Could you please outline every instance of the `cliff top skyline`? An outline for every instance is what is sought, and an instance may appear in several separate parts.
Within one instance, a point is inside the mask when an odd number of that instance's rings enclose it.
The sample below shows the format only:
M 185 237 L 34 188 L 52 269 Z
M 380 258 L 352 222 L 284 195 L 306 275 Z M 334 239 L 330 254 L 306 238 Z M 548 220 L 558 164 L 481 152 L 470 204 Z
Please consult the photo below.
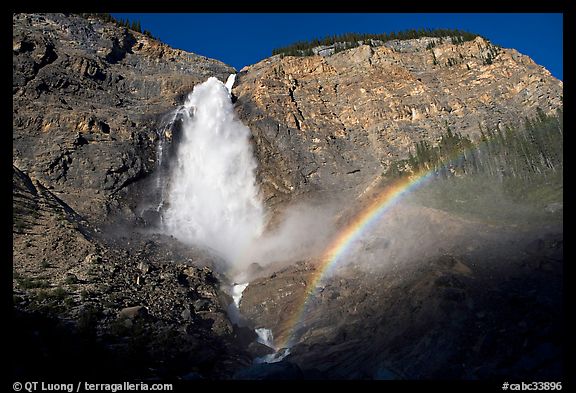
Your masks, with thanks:
M 112 13 L 115 18 L 141 22 L 142 29 L 149 30 L 156 37 L 170 46 L 220 60 L 233 66 L 238 70 L 270 56 L 273 49 L 295 42 L 349 32 L 362 33 L 381 33 L 423 28 L 440 28 L 459 29 L 482 35 L 495 44 L 503 47 L 516 49 L 547 69 L 558 79 L 563 80 L 563 15 L 558 13 L 514 13 L 422 14 L 375 14 L 350 13 L 314 14 L 306 13 L 296 14 L 210 13 L 192 14 Z

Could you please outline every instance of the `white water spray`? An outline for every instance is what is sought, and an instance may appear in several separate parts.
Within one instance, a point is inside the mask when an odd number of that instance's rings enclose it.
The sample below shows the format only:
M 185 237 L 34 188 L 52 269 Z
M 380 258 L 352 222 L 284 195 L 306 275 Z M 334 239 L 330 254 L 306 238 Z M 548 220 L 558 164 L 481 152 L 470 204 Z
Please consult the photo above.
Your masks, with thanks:
M 238 309 L 239 307 L 240 302 L 243 292 L 249 284 L 247 283 L 243 283 L 245 284 L 235 284 L 232 289 L 232 296 L 234 303 L 235 304 Z
M 257 335 L 257 342 L 258 342 L 264 345 L 273 349 L 275 349 L 274 342 L 273 334 L 271 330 L 266 328 L 258 328 L 254 330 Z
M 247 282 L 242 284 L 234 284 L 231 288 L 229 287 L 227 288 L 229 292 L 233 299 L 233 303 L 229 304 L 227 309 L 229 318 L 231 322 L 239 326 L 245 326 L 245 321 L 241 314 L 239 309 L 240 303 L 241 298 L 244 291 L 249 284 Z
M 195 87 L 185 102 L 182 129 L 182 138 L 176 154 L 176 161 L 171 174 L 163 218 L 164 230 L 184 242 L 209 248 L 221 255 L 231 267 L 238 267 L 252 243 L 261 235 L 264 225 L 264 212 L 255 179 L 256 164 L 250 143 L 251 131 L 235 117 L 230 91 L 235 80 L 231 75 L 225 85 L 214 77 Z

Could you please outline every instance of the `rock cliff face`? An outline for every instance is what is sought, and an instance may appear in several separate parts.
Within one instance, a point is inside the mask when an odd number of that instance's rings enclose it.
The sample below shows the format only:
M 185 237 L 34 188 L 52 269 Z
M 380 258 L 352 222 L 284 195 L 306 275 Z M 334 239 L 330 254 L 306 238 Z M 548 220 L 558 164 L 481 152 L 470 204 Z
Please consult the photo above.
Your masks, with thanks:
M 340 190 L 368 183 L 385 170 L 391 159 L 404 158 L 415 142 L 424 139 L 432 143 L 447 126 L 465 135 L 479 134 L 479 124 L 491 128 L 500 123 L 513 123 L 527 116 L 533 116 L 537 106 L 546 112 L 562 107 L 562 84 L 546 70 L 515 50 L 499 48 L 479 37 L 459 45 L 427 38 L 390 42 L 375 48 L 365 45 L 329 56 L 287 57 L 274 56 L 241 70 L 234 93 L 237 97 L 238 111 L 242 119 L 253 131 L 260 163 L 260 173 L 267 197 L 284 199 L 290 195 L 321 189 Z M 432 49 L 426 49 L 433 40 L 437 43 Z
M 93 19 L 88 20 L 74 15 L 50 14 L 46 15 L 16 14 L 13 19 L 13 143 L 14 165 L 51 190 L 79 213 L 99 221 L 105 218 L 108 212 L 131 214 L 127 198 L 137 200 L 138 190 L 127 191 L 130 185 L 146 177 L 155 169 L 155 150 L 158 140 L 158 125 L 162 115 L 175 107 L 196 84 L 212 76 L 225 80 L 234 69 L 218 61 L 171 48 L 142 34 Z

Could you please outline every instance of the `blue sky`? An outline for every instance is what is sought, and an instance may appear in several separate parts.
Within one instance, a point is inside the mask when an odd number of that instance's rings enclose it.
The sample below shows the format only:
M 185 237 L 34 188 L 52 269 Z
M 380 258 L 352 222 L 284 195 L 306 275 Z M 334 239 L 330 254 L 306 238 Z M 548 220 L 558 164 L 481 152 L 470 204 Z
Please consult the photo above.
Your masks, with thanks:
M 145 14 L 113 13 L 113 17 L 140 21 L 143 29 L 147 29 L 170 46 L 220 60 L 240 70 L 243 66 L 253 64 L 271 55 L 271 49 L 298 41 L 347 32 L 377 33 L 397 31 L 414 28 L 455 28 L 481 34 L 496 44 L 506 48 L 513 48 L 533 58 L 535 62 L 546 67 L 556 78 L 563 79 L 563 14 L 512 14 L 482 14 L 478 13 L 462 14 L 376 14 L 342 14 L 266 14 L 262 13 L 216 14 L 205 13 L 197 14 Z

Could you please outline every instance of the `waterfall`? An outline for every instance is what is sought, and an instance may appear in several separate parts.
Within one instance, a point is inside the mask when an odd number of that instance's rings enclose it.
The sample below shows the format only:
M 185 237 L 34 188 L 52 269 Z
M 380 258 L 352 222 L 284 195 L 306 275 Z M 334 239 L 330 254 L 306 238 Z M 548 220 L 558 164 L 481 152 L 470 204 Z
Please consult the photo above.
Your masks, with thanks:
M 213 77 L 196 86 L 174 118 L 182 116 L 182 134 L 171 169 L 162 212 L 163 231 L 186 243 L 211 249 L 224 258 L 232 268 L 244 262 L 242 258 L 256 239 L 261 235 L 264 225 L 264 211 L 255 177 L 256 163 L 250 142 L 251 131 L 236 118 L 231 98 L 231 89 L 234 79 L 232 75 L 225 84 Z
M 231 99 L 231 92 L 236 76 L 231 74 L 225 84 L 213 77 L 196 86 L 183 105 L 166 117 L 160 128 L 157 155 L 158 167 L 162 169 L 166 133 L 178 119 L 182 121 L 180 138 L 167 181 L 160 174 L 157 186 L 161 188 L 161 200 L 157 209 L 161 214 L 162 230 L 186 243 L 211 249 L 224 258 L 235 273 L 243 278 L 242 267 L 246 264 L 250 249 L 262 233 L 264 226 L 264 210 L 255 178 L 256 163 L 250 142 L 251 131 L 236 118 Z M 274 353 L 254 360 L 258 363 L 271 363 L 280 361 L 290 353 L 289 349 L 276 350 L 271 330 L 264 328 L 254 329 L 260 343 L 274 349 Z M 228 289 L 234 301 L 228 306 L 228 315 L 235 325 L 244 326 L 245 322 L 239 311 L 239 305 L 243 292 L 249 283 L 234 284 Z
M 160 194 L 160 199 L 156 207 L 156 212 L 160 213 L 164 205 L 166 188 L 165 165 L 164 157 L 165 155 L 165 150 L 167 146 L 167 137 L 169 133 L 171 135 L 173 125 L 183 114 L 185 109 L 184 106 L 180 106 L 175 110 L 164 116 L 157 131 L 158 137 L 158 144 L 156 150 L 156 160 L 158 171 L 156 175 L 156 188 Z

